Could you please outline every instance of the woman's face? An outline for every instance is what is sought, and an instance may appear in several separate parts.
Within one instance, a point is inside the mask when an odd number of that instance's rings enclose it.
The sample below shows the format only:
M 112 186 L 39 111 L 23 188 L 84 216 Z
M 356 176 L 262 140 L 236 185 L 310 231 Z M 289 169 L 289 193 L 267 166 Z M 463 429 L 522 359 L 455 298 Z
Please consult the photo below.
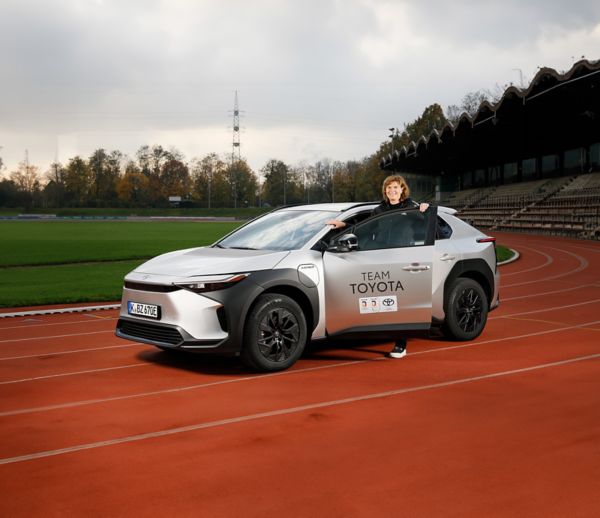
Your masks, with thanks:
M 402 187 L 399 182 L 395 181 L 391 181 L 387 186 L 385 190 L 386 195 L 388 199 L 391 204 L 395 204 L 399 203 L 402 192 Z

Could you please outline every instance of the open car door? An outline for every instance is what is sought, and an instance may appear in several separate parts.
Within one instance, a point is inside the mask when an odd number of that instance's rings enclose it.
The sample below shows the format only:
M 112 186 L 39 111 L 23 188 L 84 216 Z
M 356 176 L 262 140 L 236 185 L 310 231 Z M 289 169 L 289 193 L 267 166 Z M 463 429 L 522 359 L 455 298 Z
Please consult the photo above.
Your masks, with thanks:
M 430 327 L 432 311 L 432 275 L 437 207 L 430 207 L 424 214 L 417 208 L 413 209 L 388 211 L 363 221 L 338 238 L 323 256 L 325 287 L 326 328 L 329 335 L 370 332 L 390 332 L 408 329 L 426 329 Z

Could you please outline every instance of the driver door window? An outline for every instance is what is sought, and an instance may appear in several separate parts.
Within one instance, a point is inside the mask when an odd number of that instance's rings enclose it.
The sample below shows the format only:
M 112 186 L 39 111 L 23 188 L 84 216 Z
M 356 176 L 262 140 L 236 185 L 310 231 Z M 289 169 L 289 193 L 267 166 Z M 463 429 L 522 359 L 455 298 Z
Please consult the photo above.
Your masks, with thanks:
M 408 210 L 394 210 L 364 222 L 356 226 L 354 232 L 358 239 L 359 250 L 375 250 L 406 247 L 423 246 L 429 243 L 427 232 L 428 228 L 429 214 L 420 212 L 417 208 Z

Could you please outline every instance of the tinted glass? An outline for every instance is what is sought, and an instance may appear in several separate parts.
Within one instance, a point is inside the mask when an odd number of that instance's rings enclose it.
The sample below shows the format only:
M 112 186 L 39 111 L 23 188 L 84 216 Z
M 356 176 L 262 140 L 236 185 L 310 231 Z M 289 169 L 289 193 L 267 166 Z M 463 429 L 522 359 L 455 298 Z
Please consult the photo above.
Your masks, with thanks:
M 383 216 L 366 221 L 356 227 L 354 232 L 358 239 L 359 250 L 369 250 L 415 246 L 421 246 L 425 244 L 429 216 L 417 210 L 404 211 L 396 210 L 388 213 Z
M 438 215 L 437 220 L 436 239 L 446 239 L 452 236 L 452 229 L 448 223 L 440 217 Z

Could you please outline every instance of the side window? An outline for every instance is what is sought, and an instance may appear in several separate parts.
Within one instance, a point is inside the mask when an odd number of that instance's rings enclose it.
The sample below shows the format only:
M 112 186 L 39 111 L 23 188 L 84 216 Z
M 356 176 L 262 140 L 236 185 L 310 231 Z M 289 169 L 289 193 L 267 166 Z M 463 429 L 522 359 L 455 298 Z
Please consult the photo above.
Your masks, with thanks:
M 436 234 L 436 239 L 446 239 L 452 236 L 452 229 L 448 223 L 440 217 L 438 215 L 437 219 Z
M 386 213 L 381 216 L 368 220 L 361 224 L 357 225 L 354 232 L 358 239 L 359 250 L 371 250 L 417 246 L 423 246 L 426 240 L 428 221 L 428 216 L 417 209 L 403 211 L 397 210 Z
M 346 226 L 340 229 L 333 229 L 326 234 L 321 241 L 321 243 L 325 243 L 325 248 L 327 244 L 332 244 L 339 237 L 349 232 L 353 232 L 355 225 L 371 216 L 371 210 L 367 210 L 356 214 L 344 220 Z M 325 249 L 318 244 L 314 247 L 321 250 Z

